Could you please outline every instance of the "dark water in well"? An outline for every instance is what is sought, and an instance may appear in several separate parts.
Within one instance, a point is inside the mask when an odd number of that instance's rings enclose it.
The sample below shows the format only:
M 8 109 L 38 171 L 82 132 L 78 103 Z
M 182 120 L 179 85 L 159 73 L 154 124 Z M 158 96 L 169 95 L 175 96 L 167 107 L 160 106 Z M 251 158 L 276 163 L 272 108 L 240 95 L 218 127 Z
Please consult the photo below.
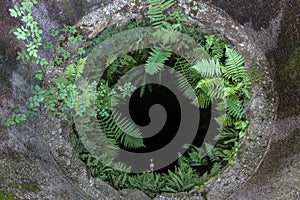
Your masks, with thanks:
M 151 84 L 151 91 L 147 89 L 141 98 L 140 93 L 141 88 L 137 89 L 130 98 L 130 102 L 129 109 L 131 117 L 131 120 L 140 126 L 147 126 L 157 119 L 151 119 L 149 115 L 149 111 L 153 105 L 161 105 L 165 110 L 166 116 L 157 116 L 162 121 L 155 133 L 143 132 L 144 141 L 145 147 L 137 149 L 127 149 L 123 146 L 122 148 L 128 151 L 141 154 L 146 153 L 150 153 L 163 148 L 171 142 L 175 138 L 178 133 L 180 126 L 182 126 L 182 106 L 200 113 L 200 121 L 197 122 L 196 133 L 185 133 L 188 134 L 194 134 L 194 139 L 192 144 L 198 147 L 202 145 L 204 139 L 209 125 L 211 116 L 210 107 L 206 109 L 200 109 L 194 105 L 193 106 L 188 98 L 184 98 L 179 101 L 171 90 L 161 85 L 155 84 Z M 177 161 L 171 163 L 167 166 L 161 169 L 155 170 L 159 172 L 167 172 L 168 169 L 173 170 L 176 165 Z M 170 156 L 175 153 L 175 156 L 179 156 L 177 152 L 170 152 Z M 188 131 L 190 127 L 183 127 Z M 163 159 L 165 155 L 161 155 L 161 159 Z M 180 145 L 183 146 L 185 142 Z

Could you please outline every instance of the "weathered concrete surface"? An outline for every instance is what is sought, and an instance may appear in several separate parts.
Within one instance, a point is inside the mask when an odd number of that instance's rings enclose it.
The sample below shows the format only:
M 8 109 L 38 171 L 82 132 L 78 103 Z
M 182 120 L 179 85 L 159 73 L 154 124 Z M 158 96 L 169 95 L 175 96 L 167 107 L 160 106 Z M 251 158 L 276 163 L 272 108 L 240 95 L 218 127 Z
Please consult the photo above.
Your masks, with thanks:
M 299 102 L 299 69 L 298 65 L 299 55 L 299 0 L 268 0 L 264 1 L 238 0 L 225 1 L 219 0 L 211 1 L 180 1 L 184 7 L 187 16 L 198 23 L 205 30 L 211 30 L 218 33 L 231 43 L 241 54 L 245 56 L 248 69 L 254 84 L 252 92 L 253 97 L 249 103 L 249 110 L 248 114 L 251 121 L 248 133 L 241 143 L 241 149 L 237 156 L 236 164 L 227 169 L 225 173 L 207 183 L 208 189 L 206 199 L 224 199 L 230 195 L 234 199 L 247 199 L 276 198 L 280 190 L 266 193 L 262 188 L 268 190 L 274 187 L 287 192 L 289 196 L 280 195 L 281 198 L 299 197 L 299 180 L 292 176 L 299 174 L 299 142 Z M 47 120 L 41 116 L 29 122 L 21 129 L 8 129 L 1 125 L 0 134 L 0 191 L 10 191 L 20 199 L 116 199 L 123 198 L 121 194 L 99 181 L 90 178 L 83 164 L 79 161 L 72 158 L 67 129 L 63 129 L 59 122 Z M 34 9 L 34 14 L 44 32 L 43 39 L 49 39 L 49 29 L 61 27 L 63 23 L 72 24 L 77 22 L 86 14 L 94 12 L 93 16 L 101 15 L 100 22 L 95 21 L 99 26 L 92 30 L 93 24 L 88 28 L 92 31 L 99 31 L 110 23 L 103 24 L 101 20 L 110 20 L 115 23 L 127 17 L 126 13 L 131 12 L 138 16 L 144 7 L 134 6 L 133 1 L 123 1 L 85 0 L 40 0 L 40 4 Z M 16 26 L 19 22 L 10 18 L 7 11 L 15 1 L 3 0 L 0 7 L 0 69 L 1 73 L 0 78 L 1 87 L 0 92 L 0 118 L 6 116 L 14 103 L 24 103 L 33 84 L 31 76 L 33 70 L 28 66 L 14 61 L 15 52 L 23 45 L 15 40 L 10 30 Z M 50 56 L 46 49 L 41 49 L 44 56 Z M 284 184 L 280 187 L 275 186 L 280 179 Z M 123 191 L 125 198 L 132 195 Z M 24 186 L 24 182 L 30 185 L 29 189 Z M 213 2 L 204 6 L 205 2 Z
M 270 147 L 266 153 L 262 162 L 253 177 L 238 191 L 231 195 L 229 199 L 299 199 L 300 197 L 300 130 L 300 116 L 295 117 L 290 117 L 279 121 L 276 125 L 276 130 L 281 133 L 280 137 L 270 143 Z

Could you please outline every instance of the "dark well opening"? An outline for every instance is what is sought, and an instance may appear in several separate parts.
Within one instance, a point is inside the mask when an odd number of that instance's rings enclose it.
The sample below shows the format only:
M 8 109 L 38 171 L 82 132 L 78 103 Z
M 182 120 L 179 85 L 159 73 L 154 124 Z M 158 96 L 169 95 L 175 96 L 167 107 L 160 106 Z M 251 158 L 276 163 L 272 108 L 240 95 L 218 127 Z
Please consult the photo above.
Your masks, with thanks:
M 186 108 L 196 110 L 200 113 L 200 119 L 196 133 L 185 133 L 188 134 L 194 134 L 195 136 L 192 144 L 198 147 L 201 146 L 206 135 L 207 130 L 209 126 L 211 115 L 211 106 L 205 109 L 200 109 L 196 106 L 192 104 L 190 100 L 182 95 L 180 98 L 180 102 L 172 91 L 166 87 L 162 85 L 156 84 L 150 84 L 145 88 L 147 88 L 141 97 L 140 94 L 142 87 L 135 90 L 129 101 L 129 112 L 131 116 L 131 120 L 140 126 L 147 126 L 151 123 L 151 119 L 149 115 L 149 111 L 151 107 L 158 104 L 164 108 L 166 113 L 166 119 L 163 116 L 161 120 L 165 120 L 165 122 L 162 127 L 158 128 L 158 133 L 151 133 L 149 138 L 149 133 L 142 132 L 144 140 L 145 147 L 136 149 L 129 149 L 123 146 L 120 147 L 127 151 L 138 153 L 149 153 L 163 148 L 172 141 L 178 132 L 179 128 L 181 124 L 182 109 L 183 105 Z M 176 161 L 161 169 L 156 170 L 156 172 L 167 172 L 167 170 L 174 170 L 177 163 L 177 159 Z M 131 167 L 134 168 L 135 163 L 130 163 Z M 126 159 L 122 160 L 122 158 L 119 159 L 126 163 Z M 152 159 L 150 157 L 146 160 Z M 184 144 L 182 142 L 182 147 Z

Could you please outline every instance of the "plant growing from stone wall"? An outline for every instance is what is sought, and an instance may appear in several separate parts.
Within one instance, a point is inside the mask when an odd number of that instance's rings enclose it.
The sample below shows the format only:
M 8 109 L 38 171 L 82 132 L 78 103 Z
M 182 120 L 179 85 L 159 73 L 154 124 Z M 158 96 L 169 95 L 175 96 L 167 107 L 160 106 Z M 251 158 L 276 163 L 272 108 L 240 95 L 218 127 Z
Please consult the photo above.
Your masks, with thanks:
M 23 24 L 12 31 L 18 40 L 24 41 L 25 50 L 17 52 L 17 60 L 31 63 L 36 68 L 34 78 L 38 81 L 50 82 L 48 83 L 54 87 L 48 88 L 44 88 L 38 84 L 35 86 L 31 96 L 26 104 L 26 109 L 22 108 L 18 104 L 14 106 L 12 115 L 4 119 L 7 126 L 16 125 L 21 126 L 23 122 L 37 114 L 40 107 L 44 106 L 48 112 L 50 118 L 59 115 L 62 119 L 66 119 L 67 117 L 64 112 L 72 108 L 72 103 L 71 99 L 72 93 L 72 82 L 75 75 L 70 73 L 70 69 L 72 69 L 74 74 L 79 67 L 84 63 L 84 60 L 79 60 L 77 64 L 70 64 L 66 69 L 66 77 L 50 78 L 43 76 L 50 67 L 50 63 L 52 62 L 57 65 L 67 66 L 67 65 L 71 55 L 66 46 L 68 42 L 73 43 L 77 43 L 82 41 L 83 37 L 77 31 L 77 27 L 66 25 L 65 24 L 61 31 L 55 30 L 51 30 L 51 36 L 55 37 L 60 35 L 60 44 L 54 51 L 55 55 L 52 61 L 48 61 L 39 54 L 39 49 L 43 44 L 41 35 L 44 31 L 38 28 L 38 24 L 32 15 L 32 7 L 39 2 L 36 0 L 23 0 L 18 7 L 16 4 L 13 8 L 9 9 L 10 15 L 15 18 L 20 18 Z M 78 47 L 77 52 L 79 56 L 83 55 L 85 51 L 82 47 Z M 51 41 L 45 43 L 46 48 L 53 49 L 53 45 Z

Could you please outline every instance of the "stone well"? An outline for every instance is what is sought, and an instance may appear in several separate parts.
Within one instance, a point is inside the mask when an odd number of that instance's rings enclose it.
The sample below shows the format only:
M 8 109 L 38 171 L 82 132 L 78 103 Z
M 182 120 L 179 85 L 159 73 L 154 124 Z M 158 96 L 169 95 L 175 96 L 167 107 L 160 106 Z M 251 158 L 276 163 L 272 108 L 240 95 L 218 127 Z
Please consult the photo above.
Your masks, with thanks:
M 248 132 L 240 144 L 240 150 L 237 155 L 235 164 L 229 167 L 220 175 L 211 179 L 207 182 L 205 191 L 178 194 L 157 197 L 156 199 L 174 199 L 178 196 L 184 199 L 270 199 L 281 198 L 292 199 L 300 198 L 300 156 L 299 152 L 300 132 L 300 86 L 299 79 L 300 75 L 298 61 L 300 61 L 300 4 L 298 0 L 266 0 L 262 1 L 244 0 L 233 0 L 229 1 L 217 0 L 178 0 L 178 7 L 182 8 L 189 20 L 198 24 L 203 31 L 214 32 L 222 37 L 245 58 L 247 68 L 252 81 L 251 100 L 247 102 L 247 116 L 250 121 Z M 142 192 L 135 190 L 128 190 L 116 191 L 98 179 L 91 178 L 88 171 L 82 162 L 73 158 L 67 126 L 57 119 L 48 120 L 42 111 L 39 116 L 28 122 L 20 129 L 14 127 L 8 128 L 1 124 L 0 135 L 0 196 L 4 191 L 22 199 L 148 199 Z M 146 9 L 144 1 L 118 0 L 114 1 L 98 0 L 40 0 L 38 5 L 34 9 L 34 15 L 40 26 L 44 30 L 43 39 L 47 40 L 51 39 L 49 35 L 50 29 L 62 27 L 65 23 L 80 26 L 87 37 L 93 37 L 109 26 L 116 24 L 126 24 L 131 18 L 141 18 Z M 30 91 L 35 83 L 31 78 L 35 68 L 25 63 L 15 61 L 16 52 L 24 45 L 14 38 L 11 30 L 21 22 L 9 16 L 8 9 L 20 1 L 3 0 L 0 7 L 0 84 L 0 114 L 1 118 L 9 114 L 14 103 L 24 104 L 29 96 Z M 42 47 L 41 52 L 46 57 L 52 56 L 46 49 Z

